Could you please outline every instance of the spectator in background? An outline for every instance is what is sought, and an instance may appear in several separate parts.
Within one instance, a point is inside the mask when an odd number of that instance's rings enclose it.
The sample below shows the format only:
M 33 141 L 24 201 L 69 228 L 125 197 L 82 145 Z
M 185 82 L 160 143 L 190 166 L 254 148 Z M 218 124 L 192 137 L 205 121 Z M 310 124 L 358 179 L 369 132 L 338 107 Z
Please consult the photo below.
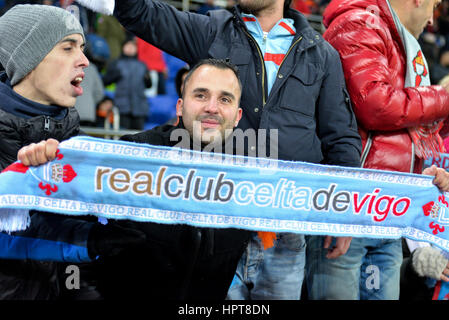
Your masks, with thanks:
M 109 127 L 113 126 L 114 122 L 114 114 L 113 110 L 114 106 L 114 101 L 110 98 L 106 96 L 104 96 L 104 98 L 97 104 L 96 119 L 96 126 L 104 128 L 105 127 Z
M 122 45 L 126 38 L 126 32 L 124 29 L 115 17 L 106 15 L 100 15 L 97 21 L 97 25 L 96 32 L 99 36 L 103 37 L 107 42 L 109 46 L 110 54 L 110 60 L 118 59 L 122 53 Z
M 438 84 L 443 78 L 449 74 L 449 47 L 445 47 L 440 50 L 439 57 L 438 61 L 434 63 L 430 69 L 430 75 L 432 84 Z
M 97 116 L 97 104 L 104 99 L 104 88 L 102 79 L 100 74 L 97 68 L 94 64 L 89 64 L 89 66 L 84 69 L 85 76 L 81 86 L 83 89 L 83 95 L 79 96 L 76 101 L 75 107 L 79 113 L 80 121 L 80 125 L 89 126 L 96 126 Z
M 145 94 L 145 89 L 151 87 L 151 81 L 148 69 L 145 64 L 137 59 L 137 46 L 135 37 L 130 37 L 124 43 L 122 49 L 122 54 L 120 58 L 111 62 L 107 68 L 106 73 L 103 78 L 104 85 L 116 83 L 114 99 L 115 105 L 119 108 L 120 116 L 120 126 L 125 129 L 143 130 L 145 122 L 149 114 L 149 106 L 147 98 Z
M 109 46 L 106 40 L 98 35 L 93 33 L 91 33 L 86 35 L 86 39 L 87 43 L 86 45 L 86 49 L 89 53 L 89 59 L 91 63 L 95 64 L 95 65 L 100 72 L 105 68 L 107 64 L 110 59 L 110 51 Z
M 185 79 L 190 69 L 188 64 L 185 65 L 185 66 L 179 69 L 175 77 L 175 87 L 178 97 L 181 98 Z M 167 121 L 166 124 L 177 125 L 178 125 L 179 121 L 179 117 L 177 116 Z
M 401 273 L 400 300 L 430 300 L 434 297 L 435 289 L 437 289 L 438 281 L 449 282 L 449 253 L 441 250 L 426 242 L 420 242 L 407 239 L 403 240 L 404 258 L 401 268 Z
M 178 70 L 178 71 L 175 78 L 175 87 L 179 98 L 180 96 L 181 98 L 183 89 L 184 81 L 190 69 L 188 65 L 187 65 Z
M 153 46 L 141 39 L 137 37 L 137 44 L 138 60 L 144 62 L 151 73 L 157 73 L 157 77 L 152 77 L 152 86 L 156 87 L 155 94 L 161 95 L 166 93 L 165 85 L 165 81 L 168 76 L 168 70 L 163 56 L 163 52 L 159 49 Z
M 438 32 L 445 37 L 446 41 L 447 42 L 448 42 L 449 30 L 449 0 L 443 0 L 438 10 L 439 13 L 437 18 L 436 19 L 438 27 Z

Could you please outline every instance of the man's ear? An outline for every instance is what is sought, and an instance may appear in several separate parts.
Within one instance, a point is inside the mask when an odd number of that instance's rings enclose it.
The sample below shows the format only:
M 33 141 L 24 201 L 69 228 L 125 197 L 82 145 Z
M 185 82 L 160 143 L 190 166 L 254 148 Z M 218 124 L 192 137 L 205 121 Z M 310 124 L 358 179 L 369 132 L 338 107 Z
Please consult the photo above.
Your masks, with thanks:
M 176 116 L 182 116 L 183 102 L 182 98 L 180 98 L 177 100 L 176 109 Z
M 237 114 L 234 126 L 235 127 L 237 126 L 242 117 L 242 108 L 238 108 Z

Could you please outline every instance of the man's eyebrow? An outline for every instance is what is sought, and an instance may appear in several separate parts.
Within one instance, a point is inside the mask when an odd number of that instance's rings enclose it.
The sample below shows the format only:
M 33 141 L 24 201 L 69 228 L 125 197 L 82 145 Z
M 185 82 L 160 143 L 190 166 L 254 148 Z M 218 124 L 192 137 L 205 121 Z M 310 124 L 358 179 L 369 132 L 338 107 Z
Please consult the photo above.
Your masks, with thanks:
M 195 93 L 202 93 L 209 92 L 209 89 L 200 87 L 198 88 L 196 88 L 192 91 Z M 229 97 L 232 99 L 235 99 L 235 95 L 230 92 L 226 91 L 221 91 L 221 95 Z
M 210 91 L 206 88 L 203 88 L 199 87 L 201 88 L 196 88 L 192 91 L 195 92 L 206 92 Z
M 74 38 L 66 38 L 60 41 L 60 43 L 62 43 L 69 42 L 73 44 L 77 44 L 78 42 L 78 40 Z M 85 46 L 85 42 L 82 42 L 80 46 Z
M 225 96 L 229 97 L 234 100 L 236 99 L 235 95 L 230 92 L 226 91 L 222 91 L 221 94 Z

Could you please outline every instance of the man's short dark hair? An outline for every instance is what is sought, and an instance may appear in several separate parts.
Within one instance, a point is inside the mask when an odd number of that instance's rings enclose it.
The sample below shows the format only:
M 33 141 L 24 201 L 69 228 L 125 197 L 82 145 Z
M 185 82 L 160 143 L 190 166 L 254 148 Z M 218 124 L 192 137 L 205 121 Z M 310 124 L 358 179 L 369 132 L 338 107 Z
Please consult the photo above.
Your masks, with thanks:
M 238 81 L 239 86 L 241 93 L 242 91 L 242 85 L 240 80 L 238 68 L 227 60 L 219 59 L 214 59 L 210 58 L 208 59 L 204 59 L 200 61 L 188 72 L 183 85 L 181 94 L 182 98 L 184 98 L 185 88 L 193 73 L 200 67 L 204 65 L 212 66 L 216 68 L 224 70 L 228 69 L 232 71 L 235 75 Z
M 175 88 L 179 98 L 180 97 L 182 96 L 183 79 L 183 76 L 189 72 L 189 68 L 187 65 L 178 70 L 178 71 L 175 77 Z

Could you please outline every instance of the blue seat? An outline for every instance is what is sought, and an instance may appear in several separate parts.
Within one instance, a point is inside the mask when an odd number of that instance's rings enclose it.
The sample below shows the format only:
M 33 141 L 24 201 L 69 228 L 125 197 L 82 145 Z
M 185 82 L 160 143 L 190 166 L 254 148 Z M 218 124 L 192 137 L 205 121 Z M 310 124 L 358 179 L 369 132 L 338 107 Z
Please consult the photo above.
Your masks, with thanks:
M 168 77 L 167 81 L 174 81 L 176 75 L 179 70 L 180 69 L 186 65 L 186 62 L 183 61 L 175 57 L 170 55 L 165 52 L 163 52 L 164 59 L 166 63 L 168 70 Z
M 150 106 L 150 112 L 146 122 L 146 124 L 154 123 L 157 124 L 162 124 L 166 122 L 172 118 L 176 116 L 176 108 L 177 96 L 169 95 L 156 95 L 158 96 L 148 97 L 148 101 Z

